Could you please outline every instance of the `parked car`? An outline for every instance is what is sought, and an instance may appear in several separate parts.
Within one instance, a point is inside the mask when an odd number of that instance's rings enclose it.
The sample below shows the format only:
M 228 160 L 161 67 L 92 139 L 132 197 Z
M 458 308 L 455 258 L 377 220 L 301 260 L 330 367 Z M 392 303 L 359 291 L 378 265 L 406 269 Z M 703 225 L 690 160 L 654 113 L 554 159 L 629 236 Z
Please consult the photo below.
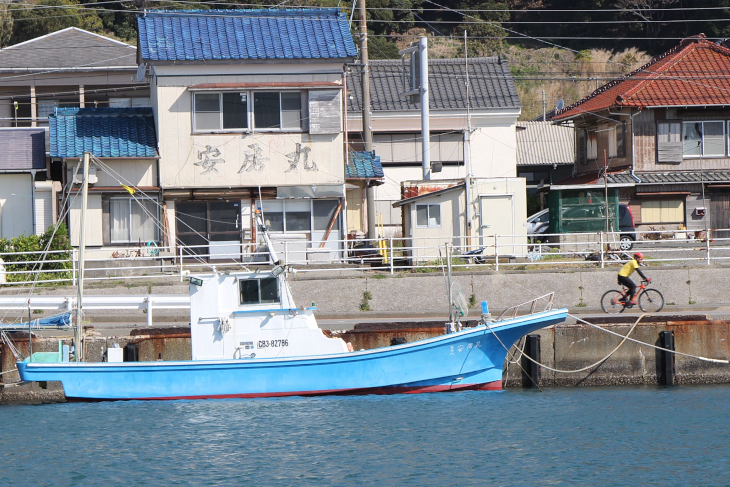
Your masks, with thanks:
M 530 237 L 534 237 L 548 232 L 549 222 L 549 209 L 544 209 L 528 218 L 526 223 L 527 231 L 527 235 Z
M 636 238 L 634 219 L 629 206 L 625 204 L 619 204 L 619 217 L 620 249 L 623 251 L 628 251 L 632 249 Z M 535 237 L 543 234 L 548 233 L 549 223 L 549 210 L 545 209 L 528 217 L 526 224 L 528 237 Z M 586 218 L 594 216 L 589 214 L 590 208 L 573 208 L 567 211 L 574 213 L 568 214 L 566 211 L 566 216 L 573 218 Z
M 629 206 L 625 204 L 619 204 L 619 220 L 620 242 L 620 249 L 623 251 L 627 251 L 632 250 L 636 237 L 635 225 L 633 215 Z

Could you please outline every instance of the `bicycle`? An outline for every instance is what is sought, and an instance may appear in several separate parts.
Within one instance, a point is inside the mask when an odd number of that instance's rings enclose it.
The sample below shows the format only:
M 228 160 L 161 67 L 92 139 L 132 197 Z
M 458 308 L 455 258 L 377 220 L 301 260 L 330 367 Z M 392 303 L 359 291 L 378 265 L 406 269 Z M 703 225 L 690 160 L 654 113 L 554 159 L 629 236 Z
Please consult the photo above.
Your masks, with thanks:
M 647 288 L 648 280 L 642 280 L 640 285 L 636 289 L 637 300 L 640 308 L 643 312 L 655 313 L 661 311 L 664 305 L 664 300 L 663 296 L 657 289 Z M 628 288 L 624 286 L 622 291 L 614 290 L 607 291 L 601 298 L 601 306 L 604 312 L 610 314 L 622 313 L 625 309 L 634 307 L 628 300 Z

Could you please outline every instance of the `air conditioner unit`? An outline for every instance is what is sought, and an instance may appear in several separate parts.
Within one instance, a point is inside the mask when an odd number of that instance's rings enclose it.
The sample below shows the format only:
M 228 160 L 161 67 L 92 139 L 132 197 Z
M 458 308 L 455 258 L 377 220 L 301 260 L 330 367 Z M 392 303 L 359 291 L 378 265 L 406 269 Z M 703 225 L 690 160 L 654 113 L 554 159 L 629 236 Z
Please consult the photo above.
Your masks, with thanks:
M 94 184 L 98 182 L 98 179 L 96 173 L 96 167 L 90 166 L 88 174 L 88 180 L 89 184 Z M 73 177 L 73 184 L 83 184 L 83 169 L 80 167 Z

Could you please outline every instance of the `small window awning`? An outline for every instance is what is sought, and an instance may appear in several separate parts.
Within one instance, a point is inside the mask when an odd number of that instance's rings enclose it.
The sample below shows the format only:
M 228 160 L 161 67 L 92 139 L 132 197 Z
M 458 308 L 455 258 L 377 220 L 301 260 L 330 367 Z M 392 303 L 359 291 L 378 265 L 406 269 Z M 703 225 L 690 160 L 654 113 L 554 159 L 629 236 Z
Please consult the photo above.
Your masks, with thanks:
M 391 205 L 394 207 L 398 207 L 431 197 L 447 193 L 452 191 L 459 190 L 463 190 L 465 187 L 465 183 L 461 183 L 454 186 L 437 190 L 430 192 L 421 194 L 395 202 Z

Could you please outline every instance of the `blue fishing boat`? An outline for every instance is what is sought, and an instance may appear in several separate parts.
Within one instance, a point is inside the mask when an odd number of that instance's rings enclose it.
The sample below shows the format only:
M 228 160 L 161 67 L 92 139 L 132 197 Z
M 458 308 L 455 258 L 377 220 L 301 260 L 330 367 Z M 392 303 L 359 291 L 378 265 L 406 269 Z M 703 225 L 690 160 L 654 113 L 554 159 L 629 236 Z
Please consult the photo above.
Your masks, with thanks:
M 22 381 L 61 381 L 67 398 L 89 400 L 186 399 L 338 394 L 378 394 L 501 389 L 502 369 L 508 348 L 525 334 L 565 320 L 567 309 L 548 310 L 492 321 L 485 316 L 478 325 L 424 340 L 376 349 L 355 351 L 342 338 L 330 338 L 319 329 L 314 316 L 315 308 L 295 307 L 286 278 L 289 269 L 279 266 L 268 272 L 216 273 L 191 278 L 190 301 L 192 361 L 173 361 L 101 363 L 67 362 L 47 363 L 21 362 L 17 364 Z M 543 297 L 551 308 L 552 295 Z

